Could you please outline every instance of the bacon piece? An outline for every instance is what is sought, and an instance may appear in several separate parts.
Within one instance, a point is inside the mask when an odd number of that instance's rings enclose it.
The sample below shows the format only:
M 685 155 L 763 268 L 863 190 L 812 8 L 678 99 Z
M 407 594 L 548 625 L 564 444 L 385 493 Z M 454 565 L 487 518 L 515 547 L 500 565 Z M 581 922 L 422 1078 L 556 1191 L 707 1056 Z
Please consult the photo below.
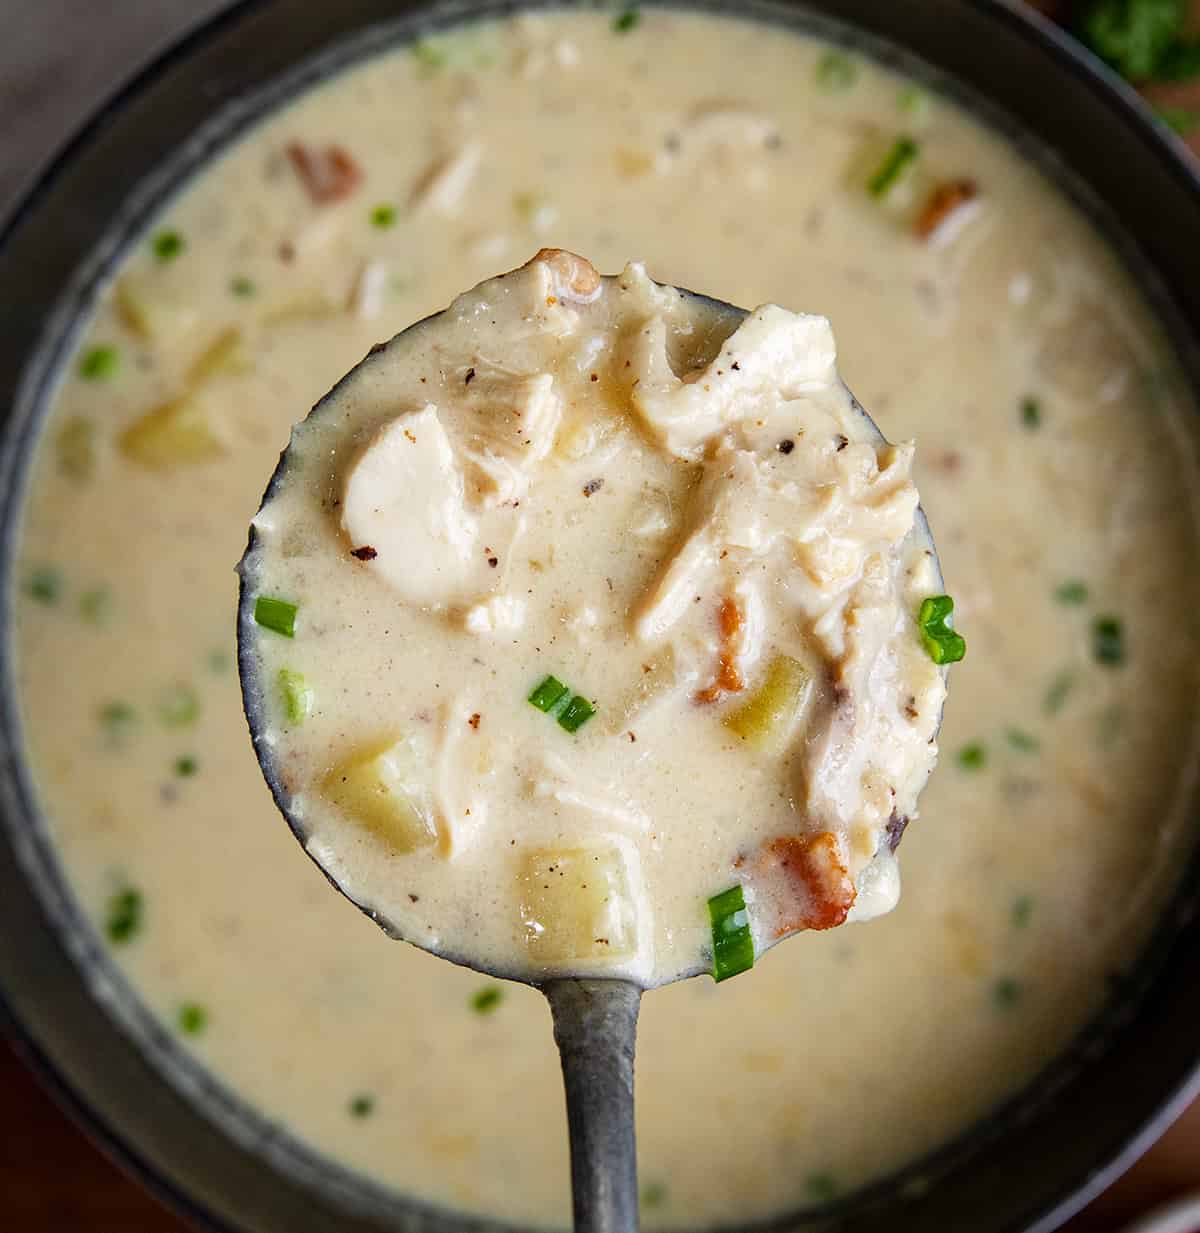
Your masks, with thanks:
M 710 703 L 718 701 L 724 694 L 741 691 L 746 685 L 736 662 L 736 641 L 743 625 L 743 615 L 735 600 L 727 597 L 722 603 L 719 611 L 718 618 L 721 641 L 717 676 L 710 686 L 696 694 L 695 699 L 698 703 Z
M 320 149 L 294 141 L 287 146 L 285 153 L 314 203 L 327 204 L 346 198 L 357 188 L 363 177 L 362 169 L 343 147 L 335 145 Z
M 914 229 L 917 237 L 928 240 L 951 215 L 978 195 L 977 185 L 970 178 L 945 182 L 936 187 L 915 222 Z
M 832 832 L 824 831 L 812 836 L 786 836 L 775 839 L 766 845 L 767 859 L 782 869 L 796 885 L 801 901 L 797 915 L 786 920 L 776 931 L 776 938 L 800 930 L 824 930 L 844 924 L 856 896 L 856 889 L 842 858 L 837 838 Z

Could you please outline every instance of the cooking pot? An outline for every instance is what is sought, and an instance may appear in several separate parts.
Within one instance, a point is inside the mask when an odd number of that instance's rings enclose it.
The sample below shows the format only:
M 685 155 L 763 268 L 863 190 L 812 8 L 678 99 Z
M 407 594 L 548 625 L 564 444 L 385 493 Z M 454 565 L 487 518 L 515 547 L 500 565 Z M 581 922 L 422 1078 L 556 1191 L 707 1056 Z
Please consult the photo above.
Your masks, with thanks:
M 56 860 L 24 757 L 7 607 L 0 647 L 0 986 L 3 1010 L 32 1060 L 63 1101 L 158 1193 L 206 1228 L 241 1233 L 462 1233 L 504 1226 L 404 1199 L 317 1154 L 251 1109 L 184 1051 L 141 1003 L 85 920 Z M 0 238 L 0 573 L 10 578 L 29 461 L 57 372 L 102 279 L 147 217 L 178 185 L 265 113 L 348 64 L 413 36 L 467 19 L 537 7 L 500 0 L 338 0 L 243 0 L 178 42 L 101 110 L 28 193 Z M 692 7 L 729 12 L 834 38 L 927 81 L 1005 132 L 1094 218 L 1135 272 L 1159 313 L 1200 400 L 1200 181 L 1181 146 L 1127 87 L 1036 14 L 1001 0 L 743 0 L 735 5 L 699 0 Z M 1114 987 L 1109 1005 L 1034 1082 L 961 1137 L 888 1178 L 817 1211 L 782 1216 L 761 1229 L 867 1233 L 911 1229 L 1004 1233 L 1052 1229 L 1117 1175 L 1159 1134 L 1198 1086 L 1200 999 L 1200 862 L 1192 858 L 1133 975 Z

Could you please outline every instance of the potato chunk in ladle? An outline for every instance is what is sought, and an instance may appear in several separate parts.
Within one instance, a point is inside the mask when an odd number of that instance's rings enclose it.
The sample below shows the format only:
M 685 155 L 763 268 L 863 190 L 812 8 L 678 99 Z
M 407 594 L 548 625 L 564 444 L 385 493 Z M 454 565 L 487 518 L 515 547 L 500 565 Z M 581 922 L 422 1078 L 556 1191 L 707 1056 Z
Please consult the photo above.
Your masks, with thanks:
M 900 895 L 895 849 L 935 761 L 947 663 L 963 654 L 911 473 L 913 446 L 888 444 L 839 379 L 829 321 L 768 305 L 751 312 L 652 281 L 636 263 L 609 278 L 565 250 L 544 250 L 522 268 L 486 282 L 370 353 L 294 430 L 252 526 L 241 568 L 239 651 L 246 712 L 263 772 L 292 830 L 335 885 L 390 933 L 463 965 L 542 986 L 551 1000 L 567 1081 L 578 1228 L 627 1229 L 636 1223 L 631 1096 L 633 1035 L 640 990 L 709 970 L 720 980 L 744 970 L 781 937 L 887 912 Z

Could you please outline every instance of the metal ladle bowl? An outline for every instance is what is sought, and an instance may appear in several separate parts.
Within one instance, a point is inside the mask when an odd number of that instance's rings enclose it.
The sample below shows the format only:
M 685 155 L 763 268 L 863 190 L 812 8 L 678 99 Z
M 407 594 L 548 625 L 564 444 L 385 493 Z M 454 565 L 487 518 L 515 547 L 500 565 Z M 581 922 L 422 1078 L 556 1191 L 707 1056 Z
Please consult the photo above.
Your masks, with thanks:
M 482 966 L 467 955 L 436 951 L 437 956 L 489 976 L 522 980 L 539 988 L 549 1001 L 563 1072 L 569 1130 L 574 1222 L 577 1233 L 636 1233 L 639 1224 L 633 1087 L 636 1031 L 642 988 L 627 979 L 558 977 L 539 981 Z M 272 756 L 272 745 L 262 737 L 266 729 L 265 694 L 256 678 L 257 659 L 252 650 L 257 628 L 254 617 L 255 582 L 261 538 L 252 524 L 245 552 L 239 564 L 238 659 L 244 709 L 258 761 L 276 804 L 296 837 L 332 885 L 392 937 L 420 946 L 373 908 L 358 901 L 308 849 L 306 830 L 291 808 L 291 801 Z M 940 565 L 925 513 L 918 507 L 913 534 L 927 546 L 940 587 Z M 678 287 L 680 293 L 728 316 L 744 318 L 748 310 Z M 290 446 L 284 450 L 264 493 L 264 506 L 288 476 Z M 413 330 L 426 327 L 443 314 L 437 313 L 404 329 L 389 342 L 372 349 L 368 360 Z M 850 394 L 852 405 L 875 438 L 887 440 L 861 404 Z M 309 413 L 319 416 L 329 400 L 328 394 Z M 338 385 L 354 379 L 361 362 Z M 701 974 L 699 969 L 679 978 Z

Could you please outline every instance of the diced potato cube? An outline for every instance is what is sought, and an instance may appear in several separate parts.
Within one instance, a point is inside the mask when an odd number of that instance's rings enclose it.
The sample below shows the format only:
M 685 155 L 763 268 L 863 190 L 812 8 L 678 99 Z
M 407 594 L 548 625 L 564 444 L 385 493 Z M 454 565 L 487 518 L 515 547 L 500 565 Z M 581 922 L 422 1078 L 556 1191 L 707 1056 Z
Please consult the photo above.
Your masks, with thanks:
M 188 384 L 198 384 L 218 375 L 246 372 L 250 366 L 242 341 L 241 331 L 234 326 L 223 330 L 200 354 L 189 368 L 187 375 Z
M 119 439 L 119 448 L 126 457 L 144 466 L 155 469 L 205 462 L 218 458 L 226 452 L 225 443 L 214 430 L 206 407 L 195 395 L 186 395 L 159 406 L 143 416 L 122 433 Z
M 116 285 L 114 296 L 117 311 L 127 326 L 143 339 L 165 345 L 192 340 L 198 322 L 196 297 L 193 290 L 160 271 L 150 271 L 143 274 L 132 273 L 122 276 Z
M 335 767 L 323 779 L 320 790 L 324 797 L 351 819 L 364 825 L 402 854 L 433 846 L 438 838 L 421 766 L 411 741 L 402 739 L 357 753 Z
M 775 754 L 782 752 L 791 740 L 799 717 L 811 692 L 812 678 L 798 660 L 779 654 L 770 663 L 763 683 L 744 703 L 724 716 L 723 721 L 728 728 L 756 749 Z
M 638 949 L 637 911 L 623 850 L 611 843 L 568 848 L 534 848 L 523 853 L 520 874 L 521 931 L 532 959 L 547 964 L 568 964 L 579 961 L 613 961 L 633 955 Z

